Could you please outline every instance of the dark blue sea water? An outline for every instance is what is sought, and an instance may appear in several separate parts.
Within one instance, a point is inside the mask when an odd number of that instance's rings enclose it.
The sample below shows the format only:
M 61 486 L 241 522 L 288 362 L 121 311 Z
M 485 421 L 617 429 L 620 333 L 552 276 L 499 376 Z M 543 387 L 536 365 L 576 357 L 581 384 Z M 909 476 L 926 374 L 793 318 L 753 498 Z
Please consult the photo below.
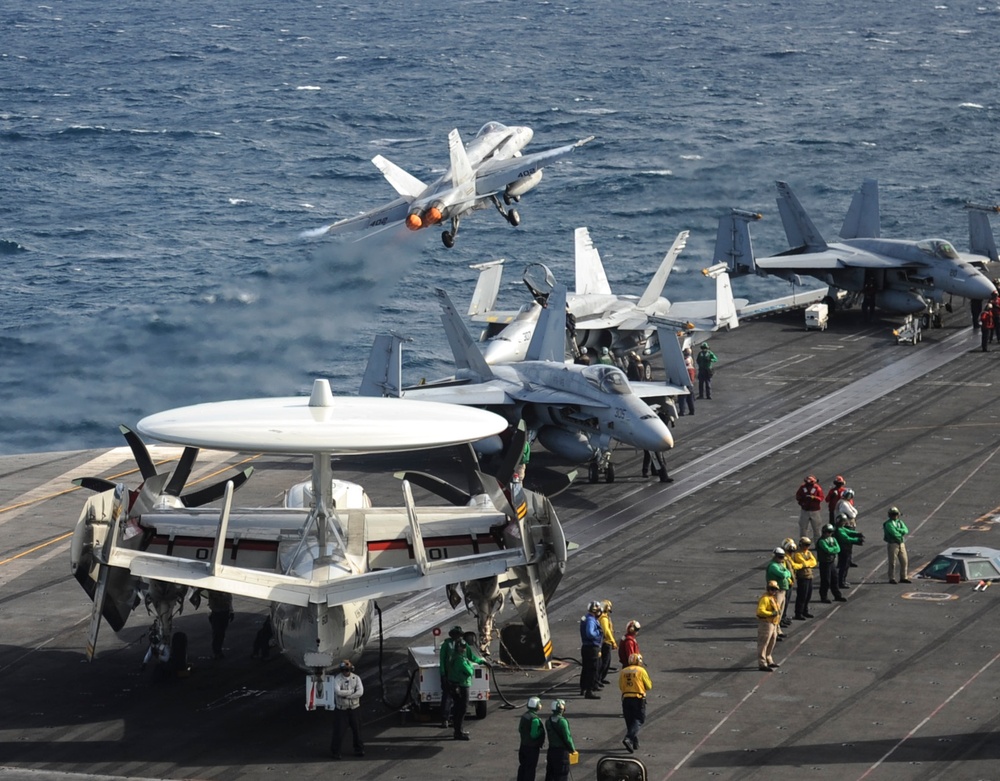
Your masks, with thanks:
M 541 259 L 571 282 L 573 228 L 589 225 L 617 291 L 638 292 L 679 230 L 693 234 L 667 291 L 673 299 L 711 296 L 698 271 L 712 260 L 717 218 L 731 205 L 763 211 L 766 219 L 754 227 L 756 247 L 765 254 L 785 248 L 773 198 L 773 180 L 790 180 L 822 231 L 835 236 L 852 192 L 867 175 L 881 180 L 884 236 L 944 236 L 966 246 L 965 200 L 1000 201 L 1000 81 L 995 55 L 1000 11 L 995 3 L 923 1 L 581 2 L 386 0 L 376 3 L 141 2 L 64 0 L 10 5 L 0 22 L 0 453 L 119 445 L 117 425 L 172 406 L 222 399 L 306 392 L 314 376 L 328 376 L 342 393 L 356 390 L 373 334 L 389 327 L 413 337 L 405 367 L 408 379 L 444 374 L 451 367 L 430 290 L 440 284 L 463 307 L 476 279 L 468 264 L 505 256 L 515 269 Z M 437 232 L 386 236 L 378 243 L 299 239 L 299 233 L 391 199 L 393 193 L 369 160 L 381 153 L 421 177 L 433 177 L 447 165 L 447 133 L 453 126 L 469 137 L 488 119 L 533 126 L 537 150 L 596 134 L 597 140 L 554 167 L 521 205 L 522 226 L 513 230 L 491 211 L 464 221 L 455 250 L 445 251 Z M 757 299 L 787 290 L 758 282 L 736 290 Z M 515 273 L 503 303 L 520 304 Z

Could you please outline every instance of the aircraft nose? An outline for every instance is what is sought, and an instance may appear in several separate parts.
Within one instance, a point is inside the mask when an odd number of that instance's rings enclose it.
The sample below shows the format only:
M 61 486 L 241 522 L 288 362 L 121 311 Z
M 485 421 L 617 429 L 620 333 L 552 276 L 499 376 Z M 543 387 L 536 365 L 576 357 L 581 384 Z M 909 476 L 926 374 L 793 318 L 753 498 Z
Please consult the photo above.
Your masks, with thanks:
M 533 129 L 527 126 L 519 126 L 519 132 L 520 136 L 524 145 L 529 144 L 533 137 Z
M 635 446 L 641 449 L 651 451 L 664 451 L 672 448 L 674 443 L 669 427 L 655 414 L 637 421 L 639 425 L 633 427 Z
M 963 284 L 963 292 L 959 294 L 966 298 L 978 299 L 983 300 L 988 299 L 992 293 L 996 291 L 995 285 L 985 275 L 978 273 L 969 277 Z

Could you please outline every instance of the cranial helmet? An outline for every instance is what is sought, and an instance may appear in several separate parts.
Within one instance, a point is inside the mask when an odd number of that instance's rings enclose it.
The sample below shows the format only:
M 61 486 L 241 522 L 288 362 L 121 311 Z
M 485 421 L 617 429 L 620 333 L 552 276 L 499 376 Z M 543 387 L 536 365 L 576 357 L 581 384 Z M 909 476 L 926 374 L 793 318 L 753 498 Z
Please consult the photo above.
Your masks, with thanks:
M 888 516 L 891 518 L 896 518 L 900 516 L 900 512 L 897 507 L 893 506 L 888 511 Z
M 633 633 L 637 632 L 641 629 L 641 625 L 637 620 L 629 621 L 626 627 L 626 633 L 628 634 L 629 632 Z
M 785 549 L 781 547 L 776 547 L 773 551 L 774 556 L 779 556 L 783 557 L 785 554 Z
M 345 660 L 340 663 L 339 668 L 342 672 L 352 672 L 354 668 L 352 663 L 348 660 Z
M 773 590 L 778 590 L 779 586 L 777 582 L 772 580 L 767 582 L 767 588 Z
M 639 665 L 643 664 L 643 659 L 642 655 L 638 653 L 634 653 L 629 655 L 628 660 L 628 665 Z
M 786 538 L 782 543 L 782 547 L 784 551 L 789 553 L 794 552 L 798 549 L 795 541 L 791 538 Z
M 601 604 L 596 601 L 591 601 L 588 607 L 588 611 L 593 614 L 597 615 L 601 613 Z
M 528 699 L 527 704 L 527 709 L 534 711 L 540 709 L 541 705 L 541 701 L 539 697 L 533 696 Z
M 609 351 L 608 347 L 602 347 L 601 350 L 601 354 L 604 355 L 608 355 Z
M 553 713 L 564 712 L 566 705 L 565 701 L 561 699 L 557 699 L 552 702 L 551 709 Z
M 609 600 L 603 600 L 601 603 L 601 608 L 603 613 L 610 614 L 612 611 L 612 602 Z
M 463 636 L 463 631 L 460 626 L 456 625 L 449 632 L 449 636 L 453 639 Z
M 807 546 L 812 544 L 812 540 L 808 537 L 802 537 L 799 541 L 799 547 Z
M 824 524 L 822 531 L 825 533 L 831 533 L 835 531 L 834 526 L 830 524 L 826 524 L 825 526 Z
M 843 494 L 844 498 L 849 499 L 854 498 L 855 494 L 854 490 L 850 488 L 846 488 Z
M 834 479 L 834 484 L 837 485 L 842 485 L 846 484 L 844 479 L 841 475 L 837 475 Z

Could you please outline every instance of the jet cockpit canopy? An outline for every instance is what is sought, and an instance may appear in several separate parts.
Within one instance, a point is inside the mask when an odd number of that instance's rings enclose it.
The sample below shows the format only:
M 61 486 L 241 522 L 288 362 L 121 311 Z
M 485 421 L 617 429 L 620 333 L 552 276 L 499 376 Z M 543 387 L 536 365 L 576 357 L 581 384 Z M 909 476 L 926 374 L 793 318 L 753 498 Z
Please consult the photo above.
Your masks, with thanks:
M 938 239 L 927 239 L 917 243 L 917 247 L 922 251 L 936 258 L 945 259 L 956 260 L 960 257 L 949 241 Z
M 622 370 L 614 366 L 601 364 L 587 367 L 583 370 L 583 375 L 590 384 L 597 388 L 602 392 L 620 395 L 631 395 L 632 391 L 625 374 Z

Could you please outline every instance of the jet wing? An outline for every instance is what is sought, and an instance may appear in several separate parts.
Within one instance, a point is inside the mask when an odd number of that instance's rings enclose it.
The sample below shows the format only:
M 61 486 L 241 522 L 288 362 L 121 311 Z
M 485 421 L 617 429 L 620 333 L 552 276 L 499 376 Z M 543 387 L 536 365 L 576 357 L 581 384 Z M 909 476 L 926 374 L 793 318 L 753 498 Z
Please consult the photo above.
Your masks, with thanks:
M 471 406 L 487 406 L 513 404 L 515 400 L 510 396 L 502 383 L 494 382 L 459 384 L 436 386 L 419 386 L 403 390 L 402 397 L 414 400 L 432 401 Z
M 577 330 L 597 330 L 613 328 L 625 328 L 625 330 L 641 330 L 642 326 L 637 324 L 645 321 L 645 315 L 638 315 L 632 310 L 624 310 L 599 313 L 590 316 L 580 317 L 576 319 Z M 630 322 L 634 324 L 630 326 L 625 326 Z
M 921 263 L 886 257 L 868 252 L 862 252 L 848 248 L 846 252 L 831 249 L 818 252 L 807 252 L 795 255 L 783 255 L 755 259 L 757 266 L 766 271 L 789 271 L 809 275 L 814 271 L 820 272 L 838 269 L 853 268 L 888 269 L 915 268 L 924 267 Z
M 321 228 L 302 232 L 301 236 L 305 238 L 319 237 L 328 233 L 335 234 L 355 231 L 380 230 L 390 227 L 405 220 L 409 212 L 409 202 L 403 198 L 399 198 L 383 206 L 356 216 L 344 219 Z
M 668 396 L 680 396 L 689 394 L 688 388 L 667 384 L 663 384 L 651 382 L 631 381 L 629 383 L 633 393 L 644 399 Z
M 591 141 L 595 137 L 591 136 L 574 143 L 553 149 L 500 161 L 489 160 L 479 167 L 476 173 L 476 196 L 483 196 L 497 193 L 516 181 L 532 176 L 541 168 L 566 156 L 579 147 Z

